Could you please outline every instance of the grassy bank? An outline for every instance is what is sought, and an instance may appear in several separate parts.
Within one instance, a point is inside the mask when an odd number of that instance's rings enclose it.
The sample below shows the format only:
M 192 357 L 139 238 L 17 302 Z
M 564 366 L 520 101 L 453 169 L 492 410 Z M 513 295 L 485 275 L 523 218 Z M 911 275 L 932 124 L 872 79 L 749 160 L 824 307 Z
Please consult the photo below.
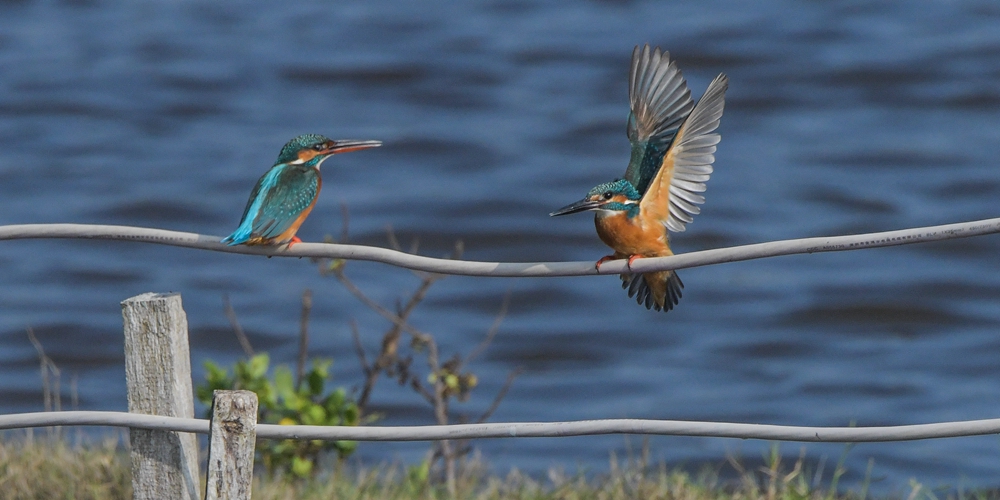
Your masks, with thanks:
M 11 434 L 0 434 L 0 499 L 132 499 L 129 456 L 118 444 L 115 439 L 85 446 L 71 446 L 60 440 L 11 438 Z
M 735 479 L 721 479 L 715 470 L 708 469 L 696 474 L 659 467 L 643 467 L 641 461 L 611 459 L 610 472 L 597 476 L 574 475 L 552 470 L 543 481 L 513 471 L 504 476 L 493 475 L 474 462 L 463 470 L 458 479 L 458 497 L 483 500 L 558 499 L 574 500 L 659 499 L 699 500 L 852 500 L 870 498 L 864 484 L 856 491 L 838 491 L 836 474 L 817 482 L 815 472 L 808 471 L 801 459 L 784 461 L 775 454 L 765 466 L 751 470 L 734 461 L 730 465 L 740 472 Z M 11 438 L 0 434 L 0 499 L 131 499 L 129 460 L 126 452 L 117 440 L 74 446 L 60 440 Z M 364 500 L 447 499 L 443 486 L 427 480 L 426 468 L 393 465 L 384 467 L 360 468 L 345 467 L 340 471 L 307 481 L 290 480 L 285 477 L 255 477 L 254 499 L 349 499 Z M 908 500 L 942 498 L 913 481 L 907 491 L 901 491 L 896 497 Z M 965 493 L 966 498 L 998 498 L 997 491 Z

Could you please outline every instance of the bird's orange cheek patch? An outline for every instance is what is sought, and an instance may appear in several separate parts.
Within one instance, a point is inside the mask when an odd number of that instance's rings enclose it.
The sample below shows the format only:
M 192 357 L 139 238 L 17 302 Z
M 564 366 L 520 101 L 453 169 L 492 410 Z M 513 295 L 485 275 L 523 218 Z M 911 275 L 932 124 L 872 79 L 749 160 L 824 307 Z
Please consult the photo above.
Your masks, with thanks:
M 303 162 L 307 162 L 312 159 L 317 155 L 316 151 L 310 149 L 306 149 L 298 152 L 298 156 L 299 160 Z

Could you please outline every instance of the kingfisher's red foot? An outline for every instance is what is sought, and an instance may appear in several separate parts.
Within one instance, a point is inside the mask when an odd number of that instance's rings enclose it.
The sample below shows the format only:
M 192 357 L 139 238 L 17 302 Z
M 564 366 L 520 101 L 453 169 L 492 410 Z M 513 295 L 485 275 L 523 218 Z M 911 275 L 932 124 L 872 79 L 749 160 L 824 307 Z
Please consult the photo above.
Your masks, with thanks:
M 615 257 L 612 255 L 607 255 L 609 256 L 605 256 L 598 260 L 595 264 L 595 268 L 599 271 L 602 264 L 608 261 L 615 260 Z
M 632 255 L 628 258 L 627 262 L 627 266 L 630 271 L 632 269 L 632 265 L 634 261 L 643 257 L 640 255 Z
M 291 240 L 287 243 L 287 249 L 290 249 L 294 244 L 302 242 L 302 241 L 299 237 L 295 236 L 293 236 Z

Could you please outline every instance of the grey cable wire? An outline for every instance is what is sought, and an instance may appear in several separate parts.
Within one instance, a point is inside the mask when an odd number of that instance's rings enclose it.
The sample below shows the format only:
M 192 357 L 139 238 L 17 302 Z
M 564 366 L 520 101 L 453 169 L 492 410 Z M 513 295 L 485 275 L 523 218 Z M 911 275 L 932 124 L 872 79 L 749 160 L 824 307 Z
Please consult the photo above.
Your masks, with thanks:
M 0 415 L 0 430 L 35 427 L 65 426 L 100 426 L 123 427 L 142 429 L 187 432 L 203 434 L 209 434 L 209 420 L 191 419 L 121 412 L 99 411 L 61 411 L 59 412 L 41 412 Z
M 549 437 L 623 433 L 839 442 L 894 441 L 978 435 L 1000 433 L 1000 419 L 884 427 L 854 428 L 826 428 L 727 423 L 614 419 L 586 421 L 539 423 L 494 423 L 412 427 L 339 427 L 258 425 L 258 437 L 279 439 L 374 440 L 394 441 L 518 437 Z M 137 227 L 70 224 L 0 225 L 0 240 L 51 238 L 71 238 L 135 241 L 242 254 L 296 257 L 336 258 L 375 261 L 406 268 L 437 273 L 476 276 L 514 277 L 575 276 L 628 272 L 624 261 L 608 262 L 598 273 L 591 262 L 495 263 L 428 258 L 382 248 L 352 245 L 301 243 L 290 249 L 267 247 L 225 246 L 214 236 Z M 969 222 L 867 234 L 786 240 L 695 252 L 669 257 L 637 260 L 631 268 L 635 273 L 694 267 L 783 255 L 874 248 L 1000 233 L 1000 218 Z M 201 433 L 208 433 L 209 421 L 114 412 L 72 411 L 0 415 L 0 429 L 70 425 L 100 425 Z
M 607 262 L 597 271 L 592 261 L 572 262 L 501 263 L 439 259 L 414 255 L 383 248 L 355 245 L 316 243 L 297 243 L 293 248 L 230 246 L 220 243 L 220 237 L 156 229 L 122 226 L 74 224 L 30 224 L 0 226 L 0 240 L 52 238 L 124 240 L 159 244 L 232 253 L 281 257 L 310 257 L 374 261 L 411 269 L 443 274 L 490 277 L 537 277 L 618 274 L 629 271 L 624 260 Z M 640 259 L 633 264 L 631 272 L 648 272 L 695 267 L 783 255 L 864 249 L 968 237 L 1000 232 L 1000 217 L 976 221 L 865 234 L 785 240 L 694 252 L 668 257 Z
M 731 423 L 632 419 L 609 419 L 563 422 L 492 423 L 395 427 L 365 426 L 360 427 L 257 424 L 257 437 L 272 439 L 302 439 L 376 441 L 422 441 L 451 439 L 556 437 L 614 434 L 637 434 L 817 442 L 885 442 L 983 435 L 1000 433 L 1000 419 L 992 419 L 924 424 L 874 427 L 806 427 Z M 117 412 L 87 411 L 66 411 L 0 415 L 0 430 L 35 427 L 82 425 L 124 427 L 208 434 L 210 421 Z

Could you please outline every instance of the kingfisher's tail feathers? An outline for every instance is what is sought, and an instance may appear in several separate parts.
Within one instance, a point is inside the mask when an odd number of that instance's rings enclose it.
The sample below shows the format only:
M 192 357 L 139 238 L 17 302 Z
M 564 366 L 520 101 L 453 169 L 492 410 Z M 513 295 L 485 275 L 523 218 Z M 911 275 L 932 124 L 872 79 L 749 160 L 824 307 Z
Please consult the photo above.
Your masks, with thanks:
M 244 218 L 240 223 L 239 227 L 231 234 L 222 239 L 222 242 L 230 246 L 241 245 L 251 240 L 254 236 L 253 225 L 251 224 Z
M 249 241 L 253 233 L 244 229 L 241 225 L 238 229 L 225 238 L 220 241 L 223 243 L 232 246 L 243 244 Z
M 627 289 L 629 297 L 635 297 L 638 304 L 642 305 L 649 309 L 666 312 L 672 310 L 674 306 L 678 304 L 682 295 L 683 283 L 675 271 L 664 271 L 660 272 L 632 275 L 621 275 L 623 289 Z

